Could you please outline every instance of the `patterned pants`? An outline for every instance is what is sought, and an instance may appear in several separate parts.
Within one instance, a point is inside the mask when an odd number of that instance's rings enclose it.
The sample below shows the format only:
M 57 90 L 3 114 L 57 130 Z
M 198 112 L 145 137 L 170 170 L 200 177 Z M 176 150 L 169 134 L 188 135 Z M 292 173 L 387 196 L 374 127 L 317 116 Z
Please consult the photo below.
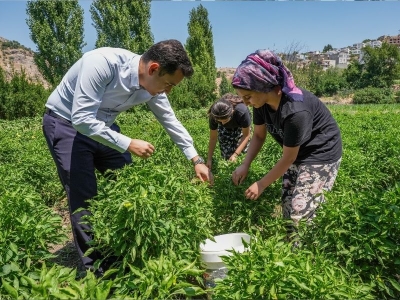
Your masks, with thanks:
M 324 191 L 330 191 L 332 188 L 340 166 L 341 158 L 337 161 L 330 164 L 317 164 L 313 165 L 307 164 L 293 164 L 283 176 L 282 189 L 282 210 L 284 218 L 291 218 L 296 225 L 302 219 L 309 221 L 316 216 L 316 209 L 318 208 L 319 204 L 325 202 Z
M 239 142 L 243 135 L 242 130 L 240 127 L 231 129 L 232 128 L 226 128 L 222 126 L 218 126 L 218 138 L 221 155 L 225 160 L 228 160 L 233 154 L 236 150 L 239 145 Z M 249 141 L 245 148 L 246 149 L 243 149 L 242 153 L 246 153 L 248 149 L 249 145 Z

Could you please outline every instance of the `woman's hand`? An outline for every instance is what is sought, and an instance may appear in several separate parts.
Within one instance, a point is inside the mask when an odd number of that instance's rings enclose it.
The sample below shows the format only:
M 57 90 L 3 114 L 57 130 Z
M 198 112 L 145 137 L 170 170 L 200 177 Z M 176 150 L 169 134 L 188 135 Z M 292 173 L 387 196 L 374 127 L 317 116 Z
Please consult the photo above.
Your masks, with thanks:
M 248 169 L 249 169 L 247 166 L 243 164 L 236 168 L 236 169 L 232 174 L 232 180 L 235 185 L 238 185 L 242 183 L 246 177 L 248 173 Z
M 238 155 L 234 152 L 229 159 L 229 161 L 234 162 L 237 160 Z
M 252 200 L 256 200 L 261 194 L 264 190 L 266 188 L 262 188 L 261 184 L 258 181 L 254 183 L 245 191 L 245 197 L 248 199 Z

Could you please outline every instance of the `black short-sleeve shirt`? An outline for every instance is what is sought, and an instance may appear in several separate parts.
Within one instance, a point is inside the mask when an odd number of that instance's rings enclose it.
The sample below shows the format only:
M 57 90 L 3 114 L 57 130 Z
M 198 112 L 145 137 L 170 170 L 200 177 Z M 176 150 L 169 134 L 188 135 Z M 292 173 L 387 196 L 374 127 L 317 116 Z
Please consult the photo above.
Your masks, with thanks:
M 251 115 L 249 110 L 247 106 L 243 103 L 238 103 L 235 108 L 233 115 L 230 121 L 223 125 L 215 120 L 211 117 L 209 117 L 209 126 L 210 130 L 217 130 L 219 125 L 229 129 L 238 128 L 245 128 L 250 127 L 251 123 Z
M 280 145 L 290 147 L 300 146 L 298 156 L 295 163 L 301 163 L 305 162 L 310 163 L 331 163 L 337 161 L 342 155 L 342 142 L 339 128 L 334 118 L 324 103 L 312 93 L 302 89 L 304 98 L 303 101 L 295 101 L 284 93 L 282 97 L 277 111 L 272 110 L 266 103 L 263 107 L 253 109 L 254 125 L 265 125 L 267 130 Z

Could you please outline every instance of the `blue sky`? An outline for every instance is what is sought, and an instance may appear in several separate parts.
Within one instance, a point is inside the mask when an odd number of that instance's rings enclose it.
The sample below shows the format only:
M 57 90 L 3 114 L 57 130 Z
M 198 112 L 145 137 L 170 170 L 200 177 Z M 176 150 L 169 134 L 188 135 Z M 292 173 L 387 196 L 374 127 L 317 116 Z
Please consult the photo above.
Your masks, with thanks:
M 160 0 L 152 2 L 150 25 L 156 42 L 165 39 L 175 38 L 185 43 L 188 36 L 187 27 L 190 10 L 201 4 L 207 9 L 214 39 L 214 50 L 217 67 L 237 67 L 246 56 L 255 50 L 268 48 L 272 50 L 283 51 L 296 47 L 301 52 L 322 50 L 325 45 L 330 44 L 334 47 L 342 47 L 361 42 L 365 39 L 375 39 L 382 35 L 396 35 L 400 33 L 400 1 L 238 1 L 164 1 Z M 0 36 L 9 40 L 14 40 L 36 51 L 36 45 L 30 40 L 28 28 L 26 24 L 26 1 L 8 1 L 0 0 Z M 85 12 L 85 41 L 87 45 L 83 51 L 93 50 L 96 38 L 96 32 L 92 25 L 89 9 L 91 0 L 84 0 L 79 2 Z

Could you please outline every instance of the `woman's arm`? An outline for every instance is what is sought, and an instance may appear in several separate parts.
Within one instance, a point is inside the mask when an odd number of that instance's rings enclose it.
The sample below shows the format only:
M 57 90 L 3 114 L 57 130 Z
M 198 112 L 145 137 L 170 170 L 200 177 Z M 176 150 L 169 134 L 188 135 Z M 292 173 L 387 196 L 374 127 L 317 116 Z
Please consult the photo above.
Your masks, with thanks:
M 211 169 L 212 165 L 212 159 L 214 151 L 216 146 L 218 133 L 217 130 L 210 130 L 209 144 L 208 149 L 208 154 L 207 161 L 206 163 L 207 167 Z
M 238 146 L 234 153 L 232 155 L 230 159 L 231 161 L 235 161 L 237 157 L 245 148 L 249 140 L 251 135 L 250 126 L 246 128 L 242 128 L 242 136 L 240 140 L 239 141 Z
M 236 168 L 236 169 L 232 174 L 232 180 L 235 185 L 241 184 L 246 177 L 251 164 L 251 163 L 257 155 L 261 149 L 266 138 L 267 131 L 265 125 L 254 125 L 254 133 L 251 140 L 249 148 L 244 160 L 240 166 Z
M 266 138 L 267 133 L 266 128 L 264 124 L 260 125 L 255 125 L 254 128 L 254 132 L 252 138 L 248 151 L 242 164 L 247 165 L 245 166 L 250 167 L 250 165 L 261 149 L 263 145 Z
M 275 181 L 279 178 L 287 171 L 291 164 L 296 160 L 300 147 L 300 146 L 293 147 L 289 147 L 283 146 L 283 154 L 281 158 L 269 172 L 263 177 L 258 181 L 252 184 L 245 192 L 246 198 L 253 200 L 257 199 L 266 188 Z

